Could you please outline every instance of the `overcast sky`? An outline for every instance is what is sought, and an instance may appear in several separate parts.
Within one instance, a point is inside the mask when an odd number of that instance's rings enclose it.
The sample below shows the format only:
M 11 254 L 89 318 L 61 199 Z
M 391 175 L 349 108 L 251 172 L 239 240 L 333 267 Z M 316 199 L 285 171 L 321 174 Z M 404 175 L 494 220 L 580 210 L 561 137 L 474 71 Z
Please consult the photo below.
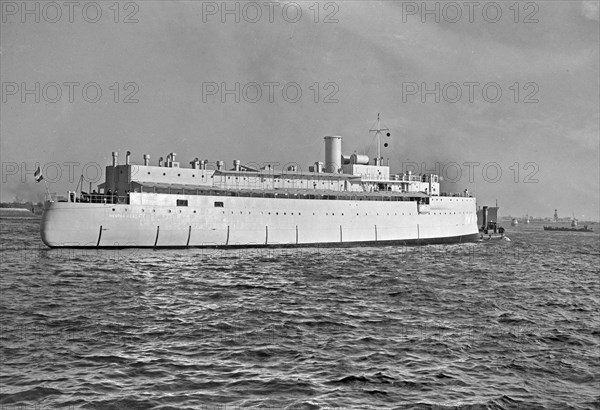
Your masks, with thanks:
M 70 10 L 66 4 L 28 1 L 29 14 L 22 9 L 24 3 L 3 1 L 0 33 L 2 97 L 0 122 L 3 202 L 14 198 L 33 199 L 46 189 L 28 173 L 22 183 L 22 162 L 30 172 L 38 161 L 52 180 L 56 173 L 50 163 L 62 164 L 62 178 L 49 186 L 53 192 L 75 187 L 68 182 L 68 162 L 76 162 L 75 174 L 79 175 L 86 163 L 110 164 L 110 151 L 119 151 L 121 163 L 128 149 L 139 164 L 148 152 L 153 162 L 173 151 L 184 167 L 195 157 L 212 161 L 240 159 L 242 163 L 297 162 L 305 168 L 324 157 L 323 135 L 343 135 L 344 152 L 376 153 L 371 129 L 379 112 L 384 125 L 392 130 L 382 156 L 389 158 L 393 173 L 421 163 L 428 172 L 440 168 L 446 190 L 475 192 L 480 205 L 499 202 L 501 214 L 551 216 L 556 207 L 560 215 L 599 220 L 599 121 L 599 38 L 598 1 L 568 1 L 522 2 L 517 9 L 513 2 L 483 3 L 471 10 L 463 1 L 444 8 L 445 3 L 428 2 L 428 9 L 440 11 L 424 14 L 420 2 L 375 1 L 271 3 L 226 3 L 233 13 L 222 15 L 223 3 L 191 1 L 142 1 L 119 4 L 118 11 L 113 2 L 84 3 Z M 93 179 L 95 171 L 88 167 L 88 176 Z M 234 92 L 223 93 L 223 85 Z M 23 94 L 23 88 L 35 91 Z

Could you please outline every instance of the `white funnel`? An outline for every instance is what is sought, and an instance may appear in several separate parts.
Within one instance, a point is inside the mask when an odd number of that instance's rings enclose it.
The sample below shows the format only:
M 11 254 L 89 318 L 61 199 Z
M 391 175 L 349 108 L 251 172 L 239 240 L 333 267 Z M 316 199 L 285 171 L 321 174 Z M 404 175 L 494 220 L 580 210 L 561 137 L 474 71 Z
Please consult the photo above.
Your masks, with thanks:
M 324 172 L 337 173 L 341 167 L 342 163 L 342 136 L 324 136 L 325 142 L 325 165 Z

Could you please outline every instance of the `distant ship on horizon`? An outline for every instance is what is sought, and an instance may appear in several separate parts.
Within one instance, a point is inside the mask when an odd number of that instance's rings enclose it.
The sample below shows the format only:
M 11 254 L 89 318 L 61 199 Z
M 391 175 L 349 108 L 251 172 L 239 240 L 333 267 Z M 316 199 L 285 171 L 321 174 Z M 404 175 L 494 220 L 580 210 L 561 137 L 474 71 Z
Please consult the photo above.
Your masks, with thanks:
M 575 217 L 575 215 L 573 211 L 570 227 L 558 226 L 545 226 L 542 228 L 546 231 L 561 231 L 584 232 L 593 232 L 593 230 L 586 225 L 582 228 L 577 228 L 578 224 L 578 220 Z M 556 208 L 555 211 L 553 221 L 558 222 L 559 220 Z

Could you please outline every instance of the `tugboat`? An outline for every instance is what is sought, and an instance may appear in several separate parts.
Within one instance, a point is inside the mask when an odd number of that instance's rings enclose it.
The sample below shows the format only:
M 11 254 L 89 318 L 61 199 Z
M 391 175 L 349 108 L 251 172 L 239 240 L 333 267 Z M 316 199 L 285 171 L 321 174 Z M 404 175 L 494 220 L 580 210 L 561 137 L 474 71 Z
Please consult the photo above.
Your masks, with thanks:
M 477 210 L 477 217 L 479 229 L 480 240 L 503 239 L 511 240 L 504 235 L 505 231 L 503 227 L 498 225 L 497 213 L 499 208 L 496 203 L 495 207 L 484 206 Z

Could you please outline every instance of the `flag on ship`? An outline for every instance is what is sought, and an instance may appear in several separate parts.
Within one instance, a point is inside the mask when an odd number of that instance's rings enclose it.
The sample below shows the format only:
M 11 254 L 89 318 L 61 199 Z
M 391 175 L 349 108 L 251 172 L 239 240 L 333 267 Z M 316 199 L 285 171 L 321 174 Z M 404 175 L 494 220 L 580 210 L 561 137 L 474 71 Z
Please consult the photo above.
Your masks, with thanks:
M 34 173 L 34 177 L 37 183 L 41 181 L 44 179 L 42 172 L 40 168 L 40 166 L 39 165 Z

